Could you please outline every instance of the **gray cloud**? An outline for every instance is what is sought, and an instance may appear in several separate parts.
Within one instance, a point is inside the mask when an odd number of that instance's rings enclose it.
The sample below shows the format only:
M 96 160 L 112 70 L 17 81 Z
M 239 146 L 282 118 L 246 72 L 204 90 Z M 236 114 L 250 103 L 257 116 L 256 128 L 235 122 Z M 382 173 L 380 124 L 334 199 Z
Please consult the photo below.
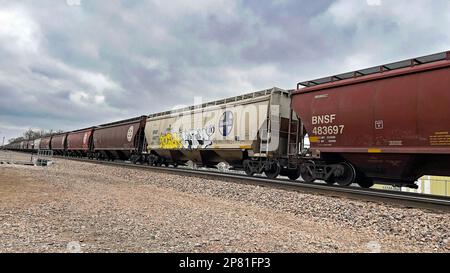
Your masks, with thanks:
M 0 136 L 5 135 L 9 138 L 21 133 L 25 128 L 60 129 L 69 130 L 119 119 L 169 109 L 176 105 L 193 103 L 193 98 L 200 95 L 205 101 L 276 86 L 289 89 L 294 88 L 297 82 L 406 58 L 449 49 L 450 35 L 445 27 L 450 24 L 450 3 L 446 0 L 391 1 L 385 0 L 292 1 L 286 0 L 262 1 L 219 0 L 177 1 L 142 1 L 80 0 L 80 6 L 67 5 L 77 0 L 46 0 L 38 1 L 24 0 L 20 1 L 0 1 Z

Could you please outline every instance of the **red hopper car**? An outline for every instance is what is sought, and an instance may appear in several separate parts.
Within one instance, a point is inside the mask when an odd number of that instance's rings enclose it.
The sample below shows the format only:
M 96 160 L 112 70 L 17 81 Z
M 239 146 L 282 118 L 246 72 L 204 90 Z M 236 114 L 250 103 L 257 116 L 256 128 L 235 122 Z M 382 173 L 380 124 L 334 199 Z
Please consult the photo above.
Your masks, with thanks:
M 308 156 L 311 160 L 303 163 L 301 173 L 305 180 L 323 179 L 330 183 L 337 182 L 343 186 L 356 181 L 363 186 L 371 186 L 374 182 L 386 182 L 392 184 L 412 185 L 419 178 L 424 175 L 448 175 L 450 171 L 450 51 L 437 54 L 312 81 L 299 83 L 292 95 L 292 107 L 302 121 L 304 127 L 308 133 L 311 145 Z

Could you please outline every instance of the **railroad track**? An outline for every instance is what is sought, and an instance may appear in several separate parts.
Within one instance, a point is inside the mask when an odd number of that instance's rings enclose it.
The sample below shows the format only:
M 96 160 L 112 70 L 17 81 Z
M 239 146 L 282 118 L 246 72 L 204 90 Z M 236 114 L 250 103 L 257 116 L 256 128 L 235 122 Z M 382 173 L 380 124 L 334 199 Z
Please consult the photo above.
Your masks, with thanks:
M 242 174 L 203 170 L 197 170 L 185 168 L 162 167 L 158 167 L 122 162 L 99 161 L 82 158 L 71 158 L 56 156 L 56 158 L 90 163 L 104 165 L 115 166 L 153 171 L 192 176 L 210 179 L 263 186 L 294 191 L 314 193 L 336 197 L 343 197 L 360 200 L 393 204 L 399 206 L 413 208 L 422 208 L 446 212 L 450 212 L 450 198 L 441 196 L 430 195 L 375 189 L 366 189 L 352 186 L 348 187 L 334 186 L 318 183 L 294 182 L 287 179 L 270 179 L 260 176 L 250 177 Z

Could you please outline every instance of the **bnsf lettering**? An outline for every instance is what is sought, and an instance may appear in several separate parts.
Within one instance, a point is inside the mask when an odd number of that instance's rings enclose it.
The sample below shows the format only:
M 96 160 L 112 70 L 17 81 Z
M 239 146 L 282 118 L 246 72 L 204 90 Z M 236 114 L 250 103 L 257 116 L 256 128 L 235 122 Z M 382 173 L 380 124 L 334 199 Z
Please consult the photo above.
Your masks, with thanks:
M 342 124 L 336 124 L 336 114 L 328 114 L 326 115 L 312 116 L 312 121 L 313 129 L 312 131 L 313 135 L 319 136 L 334 135 L 342 135 L 344 131 L 345 126 Z
M 331 115 L 327 115 L 313 116 L 312 119 L 312 123 L 313 125 L 326 124 L 332 124 L 336 119 L 336 114 L 329 114 Z

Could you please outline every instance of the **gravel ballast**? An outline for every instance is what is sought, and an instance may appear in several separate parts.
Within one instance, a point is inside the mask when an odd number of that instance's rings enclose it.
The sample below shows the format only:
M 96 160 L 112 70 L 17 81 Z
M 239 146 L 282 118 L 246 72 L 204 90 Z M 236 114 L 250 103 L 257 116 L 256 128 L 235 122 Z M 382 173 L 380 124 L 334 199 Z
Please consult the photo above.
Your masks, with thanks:
M 289 191 L 265 187 L 141 170 L 56 159 L 53 165 L 46 167 L 38 167 L 14 165 L 0 165 L 0 252 L 450 252 L 450 214 L 426 210 L 397 207 L 378 203 Z

